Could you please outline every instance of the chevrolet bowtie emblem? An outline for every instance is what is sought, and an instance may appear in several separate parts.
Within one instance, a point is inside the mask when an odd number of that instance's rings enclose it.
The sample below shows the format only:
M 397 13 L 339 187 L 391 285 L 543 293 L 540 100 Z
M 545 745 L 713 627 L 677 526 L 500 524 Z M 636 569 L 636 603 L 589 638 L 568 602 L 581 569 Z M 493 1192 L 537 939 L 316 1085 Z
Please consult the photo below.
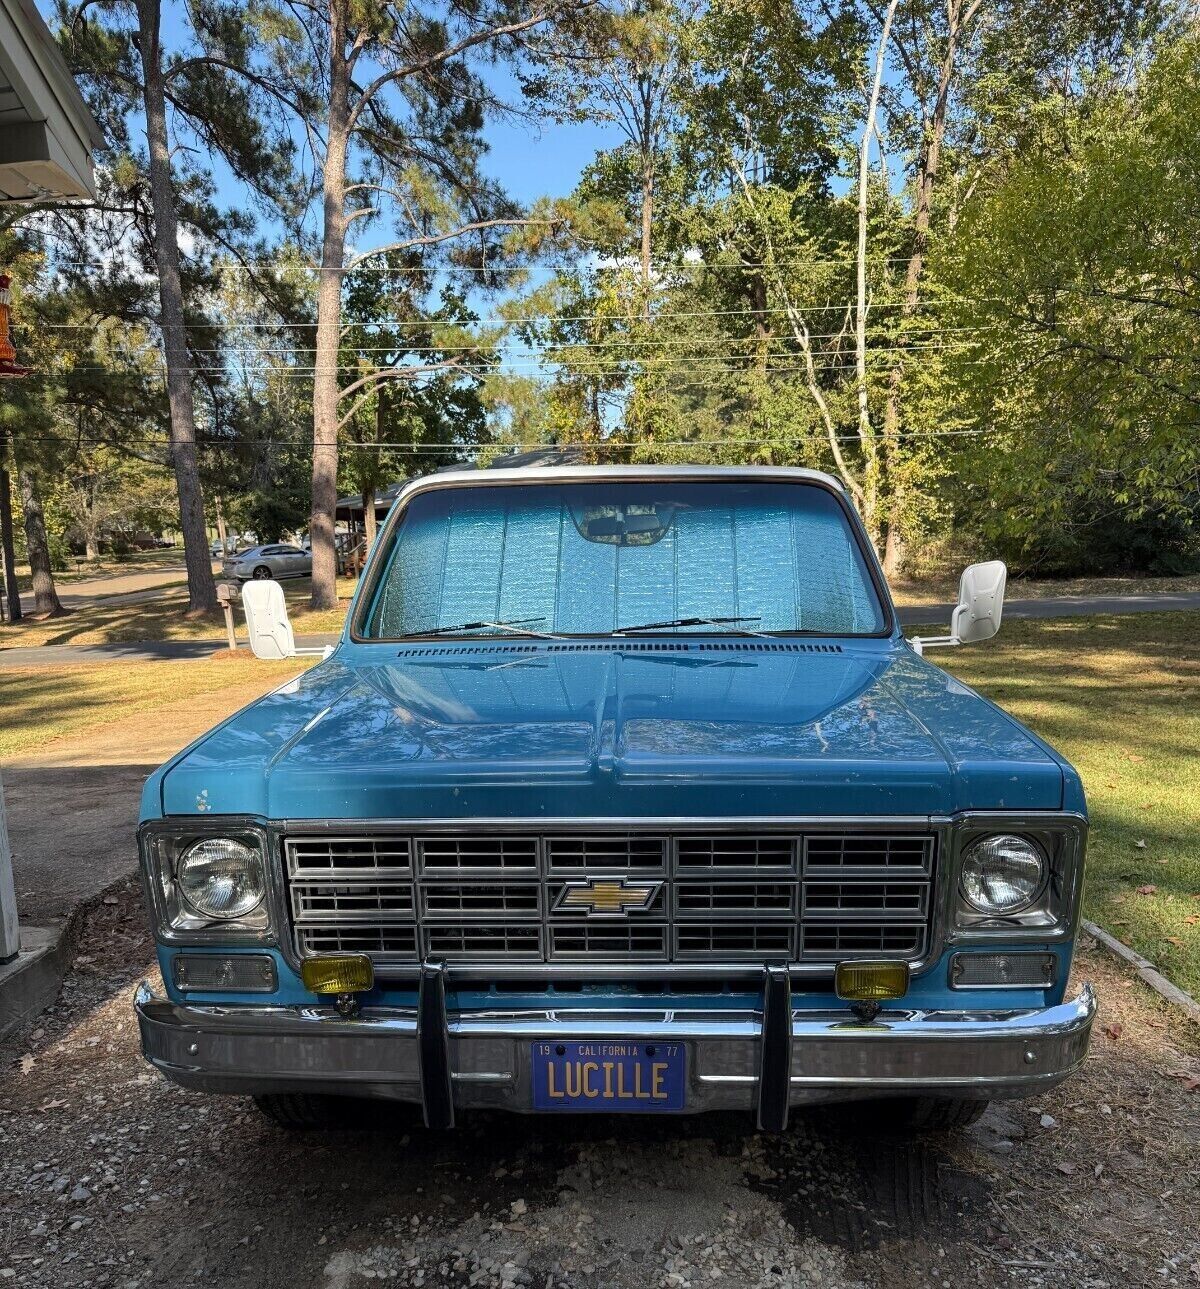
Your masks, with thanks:
M 608 879 L 594 878 L 566 883 L 555 904 L 555 910 L 575 910 L 594 916 L 626 917 L 630 912 L 644 911 L 650 907 L 663 883 L 656 881 L 630 881 L 624 878 Z

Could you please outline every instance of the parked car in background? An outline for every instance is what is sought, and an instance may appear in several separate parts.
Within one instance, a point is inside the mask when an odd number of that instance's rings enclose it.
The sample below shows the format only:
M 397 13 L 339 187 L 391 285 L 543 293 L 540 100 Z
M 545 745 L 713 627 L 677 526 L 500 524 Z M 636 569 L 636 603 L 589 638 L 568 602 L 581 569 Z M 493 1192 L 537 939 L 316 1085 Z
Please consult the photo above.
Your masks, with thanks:
M 311 554 L 294 545 L 283 544 L 256 546 L 225 559 L 223 566 L 224 576 L 242 581 L 247 580 L 281 579 L 310 576 L 312 568 Z
M 782 468 L 585 467 L 430 475 L 404 489 L 374 547 L 337 649 L 327 659 L 220 725 L 150 777 L 142 799 L 140 844 L 166 998 L 141 985 L 136 997 L 144 1054 L 167 1077 L 192 1090 L 249 1094 L 278 1122 L 299 1128 L 328 1119 L 339 1095 L 417 1102 L 430 1126 L 449 1127 L 467 1106 L 534 1112 L 674 1113 L 737 1108 L 779 1131 L 796 1105 L 884 1098 L 887 1128 L 952 1128 L 972 1122 L 991 1098 L 1039 1097 L 1084 1064 L 1096 1003 L 1090 987 L 1068 995 L 1088 827 L 1080 775 L 1044 741 L 923 656 L 931 647 L 987 640 L 1000 624 L 1006 569 L 997 561 L 966 570 L 948 637 L 905 639 L 869 538 L 838 481 L 815 472 Z M 250 645 L 261 658 L 297 653 L 279 587 L 245 588 Z M 238 560 L 241 577 L 270 567 L 265 554 Z

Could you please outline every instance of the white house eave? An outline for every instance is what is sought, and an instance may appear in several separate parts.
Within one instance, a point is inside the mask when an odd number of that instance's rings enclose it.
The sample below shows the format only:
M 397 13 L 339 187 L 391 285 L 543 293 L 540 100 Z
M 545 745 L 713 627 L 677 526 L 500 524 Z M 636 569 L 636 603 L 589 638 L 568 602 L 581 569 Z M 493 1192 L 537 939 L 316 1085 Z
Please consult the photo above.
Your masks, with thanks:
M 105 145 L 100 129 L 83 100 L 58 47 L 31 0 L 0 0 L 0 202 L 25 202 L 47 198 L 91 200 L 95 198 L 92 152 Z

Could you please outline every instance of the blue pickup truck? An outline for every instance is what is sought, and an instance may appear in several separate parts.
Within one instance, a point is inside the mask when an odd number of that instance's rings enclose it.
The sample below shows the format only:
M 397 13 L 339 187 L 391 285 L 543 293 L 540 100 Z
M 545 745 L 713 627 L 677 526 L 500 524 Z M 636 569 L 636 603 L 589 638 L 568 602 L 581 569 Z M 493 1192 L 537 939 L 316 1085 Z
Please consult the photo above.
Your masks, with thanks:
M 135 1001 L 145 1057 L 168 1078 L 192 1090 L 249 1095 L 279 1123 L 302 1128 L 333 1120 L 349 1096 L 416 1103 L 430 1126 L 449 1127 L 464 1108 L 649 1114 L 744 1109 L 762 1130 L 783 1130 L 792 1106 L 869 1099 L 893 1126 L 942 1129 L 971 1123 L 991 1099 L 1039 1095 L 1083 1063 L 1096 1004 L 1090 988 L 1066 997 L 1087 841 L 1084 793 L 1076 771 L 1038 737 L 922 656 L 928 647 L 987 638 L 1000 624 L 1004 565 L 967 569 L 949 637 L 906 641 L 869 540 L 838 482 L 817 472 L 780 468 L 566 467 L 442 473 L 415 481 L 398 498 L 364 572 L 339 645 L 325 660 L 217 726 L 150 776 L 144 791 L 138 842 L 166 997 L 139 986 Z M 278 585 L 263 581 L 244 589 L 252 645 L 262 657 L 296 652 Z

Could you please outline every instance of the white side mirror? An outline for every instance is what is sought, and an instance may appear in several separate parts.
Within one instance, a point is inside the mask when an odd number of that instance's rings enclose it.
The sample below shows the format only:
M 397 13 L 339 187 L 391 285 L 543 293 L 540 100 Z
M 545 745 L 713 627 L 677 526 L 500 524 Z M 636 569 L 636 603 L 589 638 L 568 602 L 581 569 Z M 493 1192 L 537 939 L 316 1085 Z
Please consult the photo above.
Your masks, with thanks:
M 960 581 L 958 602 L 952 614 L 950 634 L 944 637 L 914 638 L 910 642 L 919 655 L 928 647 L 947 647 L 989 639 L 997 633 L 1001 624 L 1007 574 L 1006 565 L 998 560 L 972 565 L 963 571 Z
M 962 643 L 972 643 L 990 638 L 998 632 L 1001 622 L 1007 575 L 1006 565 L 998 560 L 969 566 L 963 573 L 960 582 L 958 602 L 951 620 L 951 635 Z
M 288 615 L 283 590 L 279 583 L 273 580 L 247 581 L 240 592 L 246 619 L 250 648 L 256 657 L 267 660 L 278 660 L 295 656 L 296 650 L 293 632 Z

